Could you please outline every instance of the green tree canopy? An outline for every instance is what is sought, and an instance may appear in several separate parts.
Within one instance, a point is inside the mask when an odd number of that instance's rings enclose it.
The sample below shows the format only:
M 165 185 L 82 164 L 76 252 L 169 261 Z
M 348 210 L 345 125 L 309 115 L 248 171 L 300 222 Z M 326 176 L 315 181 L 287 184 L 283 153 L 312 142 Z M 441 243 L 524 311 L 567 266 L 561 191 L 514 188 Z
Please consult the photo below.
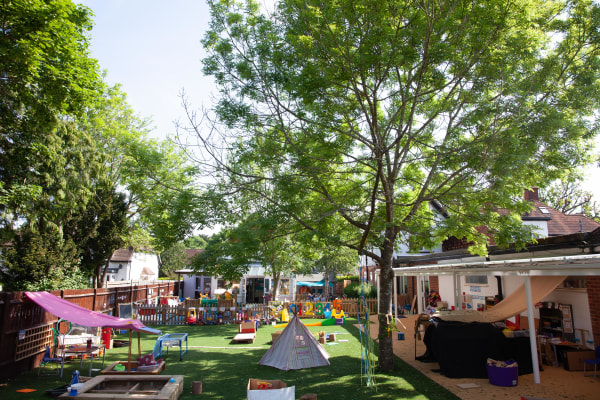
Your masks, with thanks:
M 90 58 L 88 37 L 92 24 L 90 10 L 69 0 L 29 1 L 14 0 L 0 3 L 0 149 L 0 239 L 3 243 L 14 241 L 26 231 L 37 243 L 48 240 L 46 244 L 37 244 L 38 248 L 55 248 L 74 242 L 85 283 L 93 276 L 96 283 L 102 281 L 109 255 L 125 242 L 161 250 L 183 239 L 206 221 L 206 206 L 194 179 L 196 169 L 188 163 L 181 150 L 172 143 L 147 138 L 146 121 L 136 116 L 118 86 L 109 87 L 104 83 L 96 60 Z M 42 251 L 33 251 L 27 257 L 24 245 L 18 259 L 29 264 L 13 268 L 13 272 L 23 273 L 26 268 L 38 268 L 45 275 L 44 263 Z M 66 263 L 55 262 L 55 268 L 69 268 Z M 35 278 L 36 273 L 22 275 L 23 279 Z M 59 286 L 61 279 L 52 279 Z
M 277 220 L 256 213 L 249 216 L 234 227 L 224 229 L 210 238 L 204 251 L 193 258 L 192 263 L 194 270 L 221 277 L 229 281 L 238 281 L 249 269 L 252 262 L 259 262 L 265 269 L 266 273 L 272 276 L 274 289 L 273 296 L 276 296 L 280 280 L 285 274 L 302 268 L 303 257 L 298 244 Z
M 262 14 L 257 3 L 250 1 L 211 1 L 211 26 L 203 41 L 205 49 L 204 71 L 214 77 L 220 88 L 219 101 L 214 109 L 218 122 L 203 132 L 199 124 L 194 126 L 215 170 L 222 201 L 235 204 L 246 196 L 262 197 L 273 215 L 282 215 L 305 229 L 316 232 L 332 244 L 344 245 L 375 259 L 380 266 L 379 363 L 383 370 L 393 369 L 392 339 L 385 313 L 390 309 L 393 277 L 392 260 L 395 244 L 403 241 L 413 250 L 433 247 L 449 236 L 463 237 L 474 243 L 473 250 L 485 254 L 487 237 L 475 227 L 486 226 L 499 244 L 527 242 L 532 233 L 521 225 L 520 215 L 529 208 L 523 200 L 523 189 L 545 185 L 585 159 L 589 141 L 597 132 L 600 12 L 597 5 L 588 0 L 511 2 L 497 0 L 428 2 L 367 0 L 340 1 L 280 0 L 273 14 Z M 439 219 L 429 205 L 435 201 L 443 207 L 448 218 Z M 340 235 L 329 228 L 333 218 L 345 221 Z M 497 207 L 512 210 L 513 214 L 499 215 Z
M 59 224 L 72 210 L 84 207 L 91 195 L 88 184 L 95 178 L 97 163 L 89 136 L 75 128 L 72 119 L 82 115 L 88 102 L 95 97 L 102 84 L 96 61 L 88 56 L 88 32 L 92 26 L 88 11 L 85 7 L 75 5 L 70 1 L 29 1 L 17 0 L 0 3 L 0 24 L 2 31 L 0 38 L 0 132 L 0 189 L 4 201 L 0 205 L 2 240 L 11 239 L 14 227 L 24 220 L 41 224 L 41 230 L 47 224 Z
M 160 271 L 160 275 L 171 279 L 175 279 L 177 277 L 174 271 L 180 270 L 186 268 L 189 260 L 186 251 L 186 247 L 183 242 L 178 242 L 167 249 L 160 254 L 161 259 L 162 263 Z

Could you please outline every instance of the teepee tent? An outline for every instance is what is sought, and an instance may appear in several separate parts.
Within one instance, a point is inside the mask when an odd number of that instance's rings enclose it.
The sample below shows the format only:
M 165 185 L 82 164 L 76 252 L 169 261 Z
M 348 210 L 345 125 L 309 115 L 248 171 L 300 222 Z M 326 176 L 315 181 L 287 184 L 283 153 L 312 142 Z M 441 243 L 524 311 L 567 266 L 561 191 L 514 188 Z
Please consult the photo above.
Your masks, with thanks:
M 329 355 L 319 343 L 308 329 L 300 320 L 297 316 L 294 316 L 290 322 L 269 349 L 264 355 L 259 362 L 260 365 L 265 365 L 274 367 L 281 370 L 300 369 L 330 365 L 328 360 Z

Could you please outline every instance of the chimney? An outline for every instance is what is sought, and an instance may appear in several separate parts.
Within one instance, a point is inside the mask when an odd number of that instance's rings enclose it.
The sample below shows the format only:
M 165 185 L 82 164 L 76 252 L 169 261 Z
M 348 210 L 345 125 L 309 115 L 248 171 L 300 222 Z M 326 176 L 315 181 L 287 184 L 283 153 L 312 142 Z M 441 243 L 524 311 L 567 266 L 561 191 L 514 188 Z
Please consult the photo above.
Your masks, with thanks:
M 524 194 L 525 196 L 525 200 L 528 201 L 539 201 L 538 188 L 535 187 L 530 190 L 528 190 L 526 189 Z

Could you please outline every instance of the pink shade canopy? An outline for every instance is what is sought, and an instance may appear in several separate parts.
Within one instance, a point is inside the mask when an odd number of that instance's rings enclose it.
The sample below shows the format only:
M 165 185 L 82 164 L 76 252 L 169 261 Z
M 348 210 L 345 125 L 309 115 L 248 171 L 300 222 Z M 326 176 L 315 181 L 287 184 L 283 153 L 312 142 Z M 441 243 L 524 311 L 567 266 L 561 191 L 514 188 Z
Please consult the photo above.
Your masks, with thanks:
M 154 334 L 160 334 L 162 331 L 147 327 L 140 321 L 136 319 L 124 319 L 108 315 L 95 311 L 89 310 L 53 295 L 47 292 L 25 292 L 25 296 L 49 312 L 57 316 L 74 324 L 91 327 L 104 327 L 118 329 L 131 329 L 138 332 L 142 332 Z

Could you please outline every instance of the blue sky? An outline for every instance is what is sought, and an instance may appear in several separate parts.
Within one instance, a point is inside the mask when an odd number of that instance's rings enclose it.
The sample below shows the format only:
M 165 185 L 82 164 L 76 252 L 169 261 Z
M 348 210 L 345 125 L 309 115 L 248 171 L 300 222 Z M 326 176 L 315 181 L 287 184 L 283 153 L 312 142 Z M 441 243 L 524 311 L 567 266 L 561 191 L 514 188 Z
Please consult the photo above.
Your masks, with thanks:
M 79 2 L 92 10 L 95 24 L 91 34 L 91 55 L 98 60 L 101 68 L 107 71 L 107 82 L 111 84 L 119 83 L 128 97 L 128 101 L 139 116 L 153 119 L 151 136 L 163 139 L 175 132 L 173 121 L 185 118 L 178 93 L 183 89 L 196 110 L 210 101 L 210 93 L 215 91 L 212 79 L 203 76 L 201 60 L 204 54 L 200 41 L 208 27 L 209 17 L 208 7 L 204 0 L 173 0 L 168 2 L 156 0 L 83 0 Z
M 172 0 L 168 2 L 163 0 L 81 0 L 80 3 L 90 8 L 94 14 L 95 25 L 91 33 L 91 55 L 98 60 L 102 69 L 107 70 L 107 81 L 111 84 L 120 83 L 128 98 L 129 103 L 139 116 L 153 119 L 151 136 L 163 139 L 175 133 L 174 121 L 185 119 L 179 96 L 183 89 L 194 109 L 199 110 L 203 106 L 211 107 L 211 93 L 215 93 L 216 89 L 211 78 L 203 76 L 201 60 L 204 54 L 200 41 L 208 27 L 210 15 L 205 0 Z M 589 168 L 584 187 L 594 193 L 596 200 L 600 201 L 600 168 Z

